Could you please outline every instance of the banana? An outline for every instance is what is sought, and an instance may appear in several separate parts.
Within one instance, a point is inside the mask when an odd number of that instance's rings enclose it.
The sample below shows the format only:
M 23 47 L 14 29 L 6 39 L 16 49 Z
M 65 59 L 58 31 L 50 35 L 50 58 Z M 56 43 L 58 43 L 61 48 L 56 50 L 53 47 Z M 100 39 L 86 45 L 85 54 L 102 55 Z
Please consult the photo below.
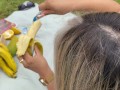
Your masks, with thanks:
M 34 44 L 35 40 L 36 39 L 34 39 L 36 34 L 39 29 L 41 25 L 40 21 L 38 20 L 34 22 L 31 26 L 27 34 L 24 35 L 20 35 L 20 36 L 17 43 L 17 53 L 16 53 L 18 57 L 19 57 L 25 54 L 26 51 L 28 51 L 30 55 L 32 55 L 33 49 L 35 42 Z M 43 51 L 42 45 L 37 43 L 37 47 L 38 46 L 41 48 L 39 49 L 42 53 Z
M 35 38 L 35 36 L 37 32 L 41 26 L 41 22 L 38 20 L 34 22 L 31 26 L 27 34 L 29 37 L 34 38 Z
M 26 35 L 20 35 L 20 36 L 16 45 L 17 45 L 17 52 L 16 53 L 18 57 L 24 55 L 29 45 L 30 41 L 32 38 Z
M 5 62 L 12 71 L 17 72 L 17 66 L 14 60 L 9 52 L 4 50 L 4 49 L 0 47 L 0 57 L 4 59 Z
M 32 39 L 29 43 L 29 45 L 27 49 L 27 51 L 32 57 L 33 53 L 34 47 L 33 49 L 34 45 L 34 40 Z
M 8 45 L 7 46 L 8 49 L 12 56 L 14 57 L 16 54 L 17 49 L 16 44 L 18 40 L 18 39 L 19 38 L 14 35 L 11 39 Z
M 3 71 L 4 72 L 10 77 L 15 78 L 16 76 L 17 69 L 16 64 L 12 58 L 12 56 L 10 54 L 9 50 L 6 45 L 1 42 L 0 43 L 0 67 Z
M 0 48 L 2 48 L 6 51 L 9 51 L 7 47 L 2 43 L 0 41 Z
M 16 73 L 9 68 L 1 57 L 0 58 L 0 67 L 3 71 L 5 73 L 10 77 L 12 78 L 16 78 Z
M 32 57 L 34 50 L 34 48 L 36 45 L 41 52 L 42 55 L 43 53 L 43 48 L 41 43 L 36 40 L 32 40 L 34 41 L 30 41 L 29 48 L 28 46 L 27 51 Z
M 15 35 L 21 34 L 21 30 L 19 30 L 19 29 L 15 27 L 11 27 L 11 30 L 13 30 Z
M 41 43 L 36 40 L 34 42 L 34 47 L 36 45 L 41 52 L 42 55 L 43 53 L 43 48 Z

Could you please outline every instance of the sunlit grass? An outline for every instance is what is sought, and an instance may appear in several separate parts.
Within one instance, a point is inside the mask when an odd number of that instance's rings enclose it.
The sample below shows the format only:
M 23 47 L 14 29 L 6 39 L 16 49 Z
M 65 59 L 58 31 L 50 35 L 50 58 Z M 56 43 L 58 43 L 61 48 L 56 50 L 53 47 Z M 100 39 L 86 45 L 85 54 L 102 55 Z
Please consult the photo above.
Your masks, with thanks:
M 114 0 L 116 1 L 120 3 L 120 0 Z
M 11 14 L 13 12 L 17 10 L 18 10 L 18 5 L 19 5 L 25 1 L 27 0 L 0 0 L 0 18 L 4 18 Z M 28 1 L 33 1 L 35 3 L 40 3 L 45 0 L 30 0 Z M 116 0 L 116 1 L 120 3 L 120 0 Z
M 18 5 L 22 4 L 24 1 L 27 1 L 25 0 L 0 0 L 0 18 L 4 18 L 11 14 L 12 12 L 18 10 Z M 40 3 L 45 0 L 30 0 L 28 1 L 33 1 L 35 3 Z

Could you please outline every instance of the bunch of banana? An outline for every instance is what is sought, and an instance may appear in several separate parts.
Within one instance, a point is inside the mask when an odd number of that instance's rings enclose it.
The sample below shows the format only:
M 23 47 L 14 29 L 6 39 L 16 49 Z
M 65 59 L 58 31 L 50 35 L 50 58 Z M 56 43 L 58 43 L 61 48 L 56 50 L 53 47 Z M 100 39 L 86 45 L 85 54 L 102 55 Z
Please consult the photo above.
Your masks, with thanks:
M 4 44 L 0 43 L 0 68 L 10 77 L 15 78 L 16 77 L 17 67 L 17 66 L 9 51 L 8 49 Z
M 18 57 L 19 57 L 25 54 L 26 51 L 28 51 L 31 56 L 33 54 L 34 46 L 36 45 L 43 54 L 43 49 L 41 44 L 39 43 L 41 42 L 39 42 L 34 39 L 36 35 L 36 34 L 39 29 L 41 25 L 41 22 L 38 20 L 34 22 L 33 23 L 30 28 L 30 29 L 27 34 L 24 34 L 23 36 L 23 34 L 19 36 L 19 38 L 17 44 L 17 53 L 16 53 Z

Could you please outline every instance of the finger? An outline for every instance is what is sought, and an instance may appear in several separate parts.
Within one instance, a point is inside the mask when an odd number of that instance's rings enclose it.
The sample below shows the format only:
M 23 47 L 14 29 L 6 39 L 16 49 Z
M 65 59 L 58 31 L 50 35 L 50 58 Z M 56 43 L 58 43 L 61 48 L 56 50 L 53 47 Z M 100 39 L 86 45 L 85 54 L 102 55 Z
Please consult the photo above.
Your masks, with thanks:
M 36 17 L 38 18 L 40 18 L 46 15 L 43 13 L 41 13 L 41 14 Z
M 23 59 L 21 60 L 24 60 L 19 63 L 22 63 L 25 67 L 27 65 L 26 61 Z
M 34 50 L 35 48 L 35 54 L 38 55 L 42 55 L 40 51 L 36 45 L 35 44 Z
M 28 52 L 26 52 L 23 57 L 24 60 L 26 61 L 32 58 L 31 54 L 30 56 Z
M 18 58 L 19 62 L 24 58 L 21 56 L 19 57 Z
M 28 64 L 26 62 L 24 58 L 22 62 L 19 63 L 24 64 L 22 65 L 26 68 L 28 68 Z
M 22 56 L 18 57 L 18 60 L 21 60 L 22 58 Z
M 26 63 L 22 56 L 21 57 L 17 57 L 19 58 L 19 62 L 23 64 L 24 65 L 26 65 Z
M 42 14 L 47 15 L 52 14 L 56 14 L 55 11 L 51 10 L 46 10 L 42 11 Z
M 18 58 L 20 63 L 23 64 L 24 67 L 27 68 L 28 68 L 28 65 L 25 60 L 23 56 L 19 57 Z
M 47 7 L 46 2 L 44 2 L 39 5 L 39 10 L 43 10 L 47 9 Z

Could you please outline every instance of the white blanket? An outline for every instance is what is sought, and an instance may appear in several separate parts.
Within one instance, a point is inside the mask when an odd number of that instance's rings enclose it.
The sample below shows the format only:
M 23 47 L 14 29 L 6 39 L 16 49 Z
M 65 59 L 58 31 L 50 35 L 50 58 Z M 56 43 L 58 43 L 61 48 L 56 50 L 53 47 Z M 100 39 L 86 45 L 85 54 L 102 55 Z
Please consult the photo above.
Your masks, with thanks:
M 46 59 L 52 70 L 54 70 L 54 59 L 53 55 L 54 47 L 54 39 L 57 31 L 64 27 L 66 24 L 67 26 L 67 21 L 74 18 L 76 16 L 70 13 L 69 13 L 65 15 L 50 15 L 46 16 L 41 19 L 42 25 L 42 26 L 38 32 L 36 36 L 36 39 L 40 41 L 42 43 L 44 50 L 44 55 Z M 42 85 L 38 80 L 39 78 L 38 74 L 34 73 L 34 72 L 27 69 L 23 67 L 23 65 L 19 63 L 18 59 L 16 57 L 15 59 L 18 66 L 17 78 L 15 79 L 10 78 L 7 76 L 0 70 L 0 90 L 47 90 L 47 88 Z M 13 13 L 8 17 L 6 19 L 14 23 L 19 27 L 25 26 L 29 27 L 32 24 L 34 16 L 39 12 L 37 3 L 36 5 L 37 6 L 28 10 L 22 11 L 16 11 Z

